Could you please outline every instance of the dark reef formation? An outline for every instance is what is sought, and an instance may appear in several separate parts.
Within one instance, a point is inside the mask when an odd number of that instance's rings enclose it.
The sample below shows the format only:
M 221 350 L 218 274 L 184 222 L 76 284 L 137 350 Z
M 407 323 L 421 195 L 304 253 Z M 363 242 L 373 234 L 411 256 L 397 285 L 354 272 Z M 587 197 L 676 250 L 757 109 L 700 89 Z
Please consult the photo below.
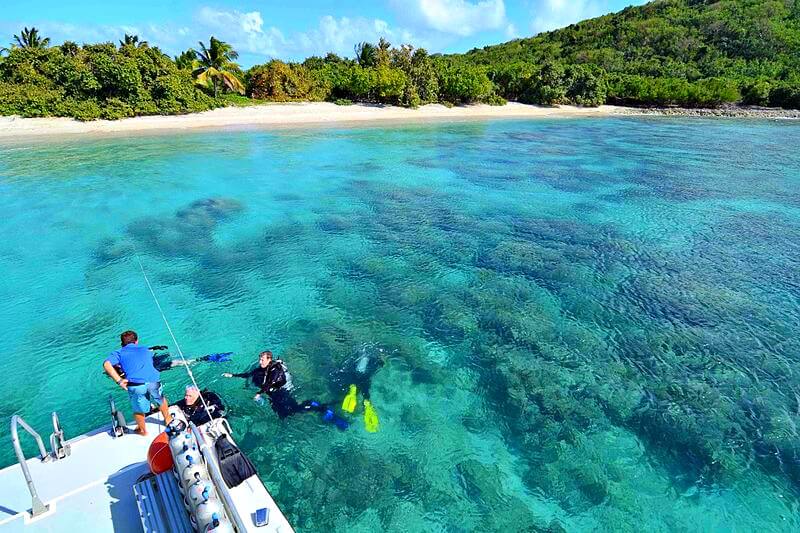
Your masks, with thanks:
M 269 338 L 279 338 L 303 397 L 340 399 L 347 387 L 335 375 L 368 351 L 383 361 L 372 385 L 381 413 L 394 432 L 387 454 L 347 433 L 338 440 L 320 432 L 314 454 L 292 448 L 291 435 L 315 435 L 313 419 L 280 426 L 287 436 L 260 427 L 262 414 L 242 408 L 243 444 L 275 486 L 294 525 L 305 530 L 333 530 L 345 523 L 392 530 L 408 502 L 434 517 L 444 510 L 488 531 L 557 531 L 569 528 L 565 518 L 593 515 L 604 530 L 635 530 L 652 511 L 627 477 L 636 468 L 651 468 L 658 475 L 636 480 L 654 494 L 725 490 L 756 472 L 769 475 L 792 502 L 800 495 L 800 396 L 798 320 L 800 289 L 800 222 L 785 206 L 800 206 L 800 194 L 782 187 L 752 188 L 752 174 L 733 165 L 724 184 L 696 170 L 707 162 L 693 146 L 702 141 L 733 162 L 739 156 L 716 135 L 691 137 L 683 127 L 667 124 L 654 134 L 679 162 L 663 172 L 640 142 L 642 128 L 620 128 L 613 139 L 596 133 L 595 142 L 576 146 L 568 128 L 546 124 L 498 136 L 423 135 L 418 139 L 425 149 L 402 163 L 433 177 L 421 185 L 386 180 L 387 164 L 368 160 L 329 169 L 348 173 L 316 209 L 260 227 L 252 239 L 218 240 L 221 225 L 243 213 L 245 206 L 224 198 L 203 199 L 164 217 L 149 217 L 130 224 L 124 239 L 102 243 L 96 253 L 97 264 L 114 264 L 136 249 L 158 260 L 188 262 L 196 276 L 174 280 L 162 272 L 161 281 L 187 284 L 199 298 L 231 305 L 263 296 L 248 291 L 249 274 L 288 273 L 311 285 L 314 300 L 291 320 L 272 325 Z M 462 453 L 489 434 L 502 441 L 503 459 Z M 629 156 L 610 173 L 596 162 L 625 142 Z M 609 216 L 624 205 L 640 224 Z M 664 512 L 664 530 L 686 528 Z M 301 198 L 286 192 L 274 198 L 300 204 Z M 546 197 L 558 194 L 560 204 L 551 209 Z M 745 209 L 733 201 L 743 197 L 754 203 Z M 338 489 L 345 471 L 347 492 Z M 533 510 L 529 498 L 545 503 Z M 570 164 L 547 164 L 565 158 Z

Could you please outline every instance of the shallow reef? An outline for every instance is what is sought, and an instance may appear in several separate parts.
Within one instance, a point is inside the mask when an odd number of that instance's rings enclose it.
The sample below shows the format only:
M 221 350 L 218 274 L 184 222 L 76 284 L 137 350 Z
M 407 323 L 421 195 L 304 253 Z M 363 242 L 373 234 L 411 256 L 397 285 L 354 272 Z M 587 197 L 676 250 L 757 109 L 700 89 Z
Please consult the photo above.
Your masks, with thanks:
M 617 226 L 570 219 L 509 213 L 477 216 L 450 208 L 455 199 L 414 189 L 389 194 L 359 182 L 357 193 L 375 216 L 361 217 L 354 231 L 374 237 L 377 257 L 392 257 L 392 261 L 349 262 L 342 275 L 358 286 L 329 302 L 350 314 L 367 307 L 373 315 L 377 298 L 385 307 L 378 315 L 388 319 L 395 311 L 416 317 L 404 319 L 405 326 L 416 325 L 421 336 L 444 346 L 462 346 L 466 358 L 450 362 L 450 368 L 466 363 L 477 370 L 495 414 L 506 420 L 506 437 L 530 467 L 526 485 L 557 500 L 571 515 L 612 503 L 621 527 L 634 527 L 631 515 L 647 513 L 628 493 L 620 492 L 625 476 L 615 471 L 612 457 L 586 457 L 587 441 L 615 431 L 629 431 L 662 461 L 665 472 L 686 472 L 707 487 L 737 479 L 756 462 L 772 473 L 778 466 L 797 483 L 797 451 L 770 431 L 768 418 L 754 416 L 752 401 L 737 403 L 733 398 L 750 396 L 760 382 L 740 371 L 732 354 L 742 351 L 730 340 L 745 320 L 762 320 L 748 290 L 755 277 L 761 287 L 775 274 L 777 284 L 792 283 L 784 266 L 763 264 L 766 256 L 749 255 L 726 220 L 714 230 L 736 238 L 737 244 L 715 241 L 713 257 L 694 248 L 662 251 L 643 240 L 625 235 Z M 656 183 L 663 175 L 633 180 L 652 189 L 645 197 L 656 195 L 671 201 L 691 201 L 709 195 L 696 188 L 685 194 Z M 797 248 L 786 242 L 798 229 L 795 223 L 763 236 L 765 249 L 782 245 L 791 254 Z M 461 284 L 451 285 L 444 281 L 450 270 L 458 268 Z M 766 375 L 768 364 L 757 369 L 776 386 L 780 373 Z M 795 405 L 791 402 L 776 421 L 787 422 Z M 744 275 L 737 262 L 762 265 Z M 421 272 L 439 271 L 425 282 L 417 281 Z M 467 479 L 466 487 L 477 495 L 483 492 Z M 779 459 L 763 454 L 767 448 L 778 452 Z M 582 451 L 567 452 L 564 447 L 580 446 Z M 677 485 L 683 475 L 669 474 Z M 456 168 L 457 172 L 474 173 L 474 169 Z M 764 432 L 777 442 L 766 444 Z M 754 225 L 746 216 L 739 224 Z
M 11 266 L 13 283 L 31 294 L 19 300 L 27 322 L 0 310 L 10 326 L 0 334 L 11 351 L 36 358 L 6 358 L 1 374 L 36 371 L 46 379 L 11 389 L 0 411 L 30 413 L 48 389 L 71 391 L 76 380 L 99 393 L 87 401 L 102 414 L 107 394 L 96 358 L 131 323 L 152 337 L 163 333 L 131 258 L 138 253 L 188 351 L 235 351 L 225 370 L 244 371 L 263 348 L 275 351 L 289 365 L 298 400 L 315 399 L 338 409 L 351 383 L 362 392 L 348 431 L 339 431 L 310 413 L 283 420 L 251 400 L 254 393 L 244 381 L 221 379 L 218 365 L 195 365 L 196 376 L 228 401 L 235 433 L 294 526 L 302 531 L 662 531 L 797 530 L 800 523 L 800 376 L 798 372 L 800 305 L 800 192 L 797 188 L 799 129 L 778 124 L 617 118 L 611 119 L 518 121 L 366 129 L 198 134 L 197 145 L 215 156 L 200 163 L 179 156 L 187 142 L 146 142 L 147 162 L 133 152 L 135 140 L 122 141 L 126 160 L 145 164 L 146 176 L 115 166 L 105 153 L 85 168 L 73 160 L 56 178 L 89 167 L 93 175 L 70 178 L 94 186 L 65 188 L 38 175 L 25 178 L 23 164 L 6 164 L 5 189 L 45 207 L 10 221 L 9 242 L 35 219 L 42 234 L 70 237 L 38 248 L 0 243 L 0 262 L 25 258 L 24 268 Z M 131 183 L 141 183 L 142 206 L 129 205 L 126 218 L 108 216 Z M 65 347 L 53 329 L 70 338 L 65 357 L 75 374 L 47 371 L 48 355 Z M 380 432 L 367 433 L 362 418 L 365 391 L 380 415 Z M 62 279 L 19 277 L 53 261 Z M 92 205 L 66 221 L 53 214 L 70 202 Z M 169 394 L 179 394 L 186 377 L 176 372 L 164 375 Z M 176 160 L 188 169 L 174 178 Z M 26 155 L 36 173 L 46 168 Z M 170 153 L 159 164 L 160 144 Z M 64 148 L 83 157 L 91 151 Z

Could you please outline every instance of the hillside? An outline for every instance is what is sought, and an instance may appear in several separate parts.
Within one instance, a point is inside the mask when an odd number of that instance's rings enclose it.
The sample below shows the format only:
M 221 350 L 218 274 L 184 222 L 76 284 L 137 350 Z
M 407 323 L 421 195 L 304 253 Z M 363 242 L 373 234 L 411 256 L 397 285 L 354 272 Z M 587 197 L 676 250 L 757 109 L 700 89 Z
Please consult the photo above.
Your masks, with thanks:
M 658 0 L 639 7 L 630 7 L 620 12 L 581 22 L 559 30 L 447 57 L 451 61 L 485 66 L 502 96 L 512 99 L 527 99 L 520 92 L 519 79 L 531 74 L 535 77 L 545 64 L 549 66 L 542 75 L 553 77 L 553 68 L 590 72 L 607 82 L 607 99 L 617 103 L 696 104 L 738 100 L 740 91 L 743 103 L 800 108 L 800 0 Z M 707 97 L 709 102 L 692 102 L 692 92 L 700 99 Z M 535 95 L 528 95 L 528 99 L 537 100 Z
M 54 46 L 34 28 L 24 28 L 8 48 L 0 48 L 0 115 L 76 117 L 81 120 L 124 118 L 139 115 L 192 113 L 226 105 L 246 105 L 266 101 L 331 101 L 340 103 L 363 102 L 413 107 L 429 103 L 464 104 L 479 102 L 501 105 L 509 100 L 532 104 L 595 106 L 607 103 L 640 106 L 713 107 L 730 103 L 800 109 L 800 0 L 660 0 L 575 24 L 563 29 L 460 54 L 442 56 L 406 45 L 394 46 L 383 38 L 377 43 L 358 42 L 353 59 L 331 54 L 292 64 L 274 60 L 243 71 L 235 61 L 238 55 L 232 46 L 213 37 L 198 50 L 189 49 L 173 59 L 136 36 L 127 35 L 118 43 L 79 44 L 68 42 Z

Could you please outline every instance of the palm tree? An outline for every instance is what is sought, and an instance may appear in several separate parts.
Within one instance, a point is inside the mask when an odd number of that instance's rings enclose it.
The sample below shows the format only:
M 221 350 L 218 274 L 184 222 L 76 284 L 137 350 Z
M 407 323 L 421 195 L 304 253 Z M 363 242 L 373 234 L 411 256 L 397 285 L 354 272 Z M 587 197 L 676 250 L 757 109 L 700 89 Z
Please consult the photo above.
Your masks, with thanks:
M 212 35 L 208 48 L 203 42 L 199 42 L 201 50 L 196 52 L 197 58 L 193 73 L 198 83 L 207 87 L 210 81 L 213 86 L 214 96 L 218 96 L 218 83 L 222 83 L 225 88 L 243 94 L 245 90 L 244 86 L 237 76 L 241 70 L 238 64 L 233 61 L 238 58 L 238 54 L 229 44 L 216 39 Z
M 183 52 L 179 55 L 175 57 L 175 62 L 178 69 L 185 70 L 193 70 L 197 61 L 197 52 L 193 48 L 189 48 L 189 49 Z
M 65 41 L 60 47 L 61 51 L 65 56 L 74 57 L 78 54 L 80 50 L 79 46 L 75 42 L 71 41 Z
M 391 43 L 383 37 L 381 37 L 377 46 L 376 53 L 375 51 L 376 59 L 376 64 L 381 65 L 388 65 L 390 57 Z
M 11 46 L 15 45 L 24 48 L 45 48 L 49 46 L 50 42 L 50 38 L 42 38 L 37 28 L 31 27 L 29 30 L 26 26 L 22 31 L 20 35 L 14 35 L 14 41 Z
M 358 64 L 363 67 L 369 67 L 374 66 L 377 62 L 377 49 L 372 43 L 366 42 L 361 42 L 354 46 L 355 57 Z
M 121 47 L 127 45 L 133 46 L 139 48 L 148 47 L 148 41 L 140 41 L 138 35 L 131 35 L 126 33 L 124 36 L 124 39 L 119 41 Z

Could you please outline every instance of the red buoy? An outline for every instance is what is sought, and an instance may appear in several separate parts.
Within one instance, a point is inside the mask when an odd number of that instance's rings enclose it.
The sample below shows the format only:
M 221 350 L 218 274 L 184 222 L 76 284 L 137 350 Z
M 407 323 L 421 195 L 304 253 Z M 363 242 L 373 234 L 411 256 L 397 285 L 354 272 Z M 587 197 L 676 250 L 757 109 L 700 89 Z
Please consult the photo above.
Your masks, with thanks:
M 173 466 L 173 459 L 169 444 L 169 439 L 167 433 L 162 431 L 152 442 L 148 451 L 148 465 L 152 474 L 159 474 L 170 470 Z

